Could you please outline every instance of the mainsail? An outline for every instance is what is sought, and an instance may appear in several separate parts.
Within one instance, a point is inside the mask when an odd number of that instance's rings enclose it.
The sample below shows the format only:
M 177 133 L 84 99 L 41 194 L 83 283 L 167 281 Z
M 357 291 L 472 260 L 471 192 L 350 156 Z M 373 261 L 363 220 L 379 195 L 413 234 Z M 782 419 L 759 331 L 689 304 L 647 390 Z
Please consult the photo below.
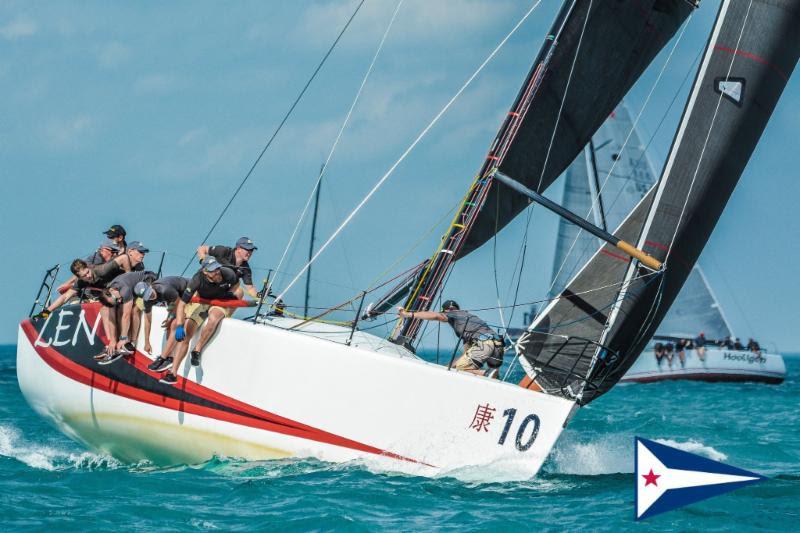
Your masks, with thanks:
M 428 310 L 438 294 L 454 261 L 466 255 L 487 241 L 529 205 L 527 197 L 509 190 L 491 179 L 496 170 L 538 191 L 543 191 L 561 174 L 685 20 L 696 4 L 693 0 L 619 0 L 612 2 L 592 0 L 569 0 L 564 3 L 524 84 L 496 137 L 482 166 L 451 226 L 405 305 L 408 310 Z M 419 331 L 419 320 L 401 320 L 392 336 L 395 342 L 409 344 Z
M 610 116 L 585 148 L 583 153 L 567 170 L 564 176 L 564 207 L 587 218 L 596 224 L 616 228 L 656 182 L 656 175 L 628 108 L 624 101 Z M 699 265 L 695 266 L 658 331 L 659 334 L 692 338 L 702 331 L 709 339 L 720 339 L 734 335 Z M 588 261 L 601 243 L 594 237 L 561 218 L 559 225 L 553 269 L 551 295 L 555 297 L 560 294 L 581 266 Z
M 526 372 L 546 390 L 587 403 L 610 389 L 631 365 L 664 318 L 689 275 L 749 159 L 800 56 L 800 6 L 795 0 L 739 1 L 723 0 L 708 44 L 660 180 L 637 205 L 615 233 L 638 236 L 636 243 L 666 264 L 662 272 L 648 272 L 625 258 L 612 256 L 608 246 L 602 247 L 570 282 L 558 298 L 539 315 L 519 343 Z M 601 343 L 605 348 L 575 356 L 567 353 L 582 338 Z

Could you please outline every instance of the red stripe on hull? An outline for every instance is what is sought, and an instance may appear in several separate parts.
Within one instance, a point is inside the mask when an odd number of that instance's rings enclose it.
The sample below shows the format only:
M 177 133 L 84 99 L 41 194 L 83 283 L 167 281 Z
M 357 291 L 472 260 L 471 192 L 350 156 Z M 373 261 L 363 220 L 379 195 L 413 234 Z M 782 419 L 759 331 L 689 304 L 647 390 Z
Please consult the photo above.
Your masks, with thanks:
M 20 324 L 29 342 L 39 356 L 53 369 L 68 378 L 93 388 L 133 400 L 164 408 L 305 439 L 428 466 L 432 465 L 352 440 L 264 411 L 221 394 L 180 377 L 176 387 L 184 391 L 241 411 L 249 416 L 239 415 L 165 396 L 123 383 L 97 373 L 69 359 L 50 346 L 40 346 L 36 344 L 38 333 L 29 319 Z M 160 374 L 145 369 L 149 359 L 137 352 L 134 357 L 133 365 L 157 379 Z M 123 359 L 114 364 L 132 364 Z

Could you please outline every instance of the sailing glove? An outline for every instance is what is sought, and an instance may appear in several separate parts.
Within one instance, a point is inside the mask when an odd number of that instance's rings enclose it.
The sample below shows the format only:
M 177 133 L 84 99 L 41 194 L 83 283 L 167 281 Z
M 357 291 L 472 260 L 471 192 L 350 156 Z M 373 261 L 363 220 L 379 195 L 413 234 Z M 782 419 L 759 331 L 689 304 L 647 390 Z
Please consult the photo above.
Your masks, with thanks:
M 181 325 L 176 327 L 175 336 L 175 340 L 179 342 L 184 340 L 186 335 L 185 330 L 183 325 Z

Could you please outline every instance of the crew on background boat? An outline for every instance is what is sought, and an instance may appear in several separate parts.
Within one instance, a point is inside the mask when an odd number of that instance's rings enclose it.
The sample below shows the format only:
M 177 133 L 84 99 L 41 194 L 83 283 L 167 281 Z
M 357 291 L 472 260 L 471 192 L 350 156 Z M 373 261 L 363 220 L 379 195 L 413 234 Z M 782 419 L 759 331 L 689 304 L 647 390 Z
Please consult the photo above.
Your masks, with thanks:
M 654 346 L 654 352 L 656 359 L 658 365 L 660 366 L 665 356 L 665 350 L 664 345 L 660 342 L 656 342 Z
M 140 300 L 144 314 L 144 351 L 152 355 L 152 347 L 150 343 L 150 337 L 152 317 L 152 307 L 160 302 L 166 304 L 168 313 L 167 318 L 161 325 L 166 331 L 166 344 L 161 351 L 160 355 L 147 367 L 151 370 L 160 372 L 171 368 L 174 358 L 170 355 L 176 346 L 175 333 L 176 324 L 175 317 L 175 310 L 182 293 L 187 289 L 188 279 L 178 276 L 167 276 L 151 282 L 141 281 L 134 288 L 134 293 Z
M 403 318 L 408 318 L 424 320 L 433 320 L 449 323 L 458 338 L 464 342 L 464 352 L 455 364 L 455 369 L 497 378 L 498 373 L 497 369 L 502 365 L 504 353 L 504 344 L 501 336 L 497 333 L 482 319 L 476 315 L 460 309 L 459 305 L 453 300 L 448 300 L 443 303 L 441 312 L 427 311 L 406 311 L 402 307 L 398 308 L 398 315 Z M 482 369 L 485 362 L 489 369 L 486 373 Z
M 139 312 L 134 310 L 134 287 L 141 282 L 153 282 L 157 277 L 155 273 L 148 271 L 130 272 L 119 275 L 110 282 L 99 298 L 102 304 L 110 309 L 109 314 L 111 329 L 106 329 L 106 334 L 109 340 L 109 347 L 113 347 L 113 351 L 100 358 L 100 364 L 108 364 L 125 355 L 129 355 L 135 353 L 135 342 L 138 337 L 140 322 Z
M 747 349 L 752 352 L 756 353 L 757 355 L 761 355 L 761 349 L 759 343 L 755 340 L 753 338 L 749 338 L 748 344 L 747 345 Z
M 676 343 L 676 351 L 678 356 L 681 367 L 685 368 L 686 356 L 685 350 L 691 348 L 691 342 L 685 339 L 679 339 Z
M 252 271 L 248 261 L 252 256 L 253 252 L 257 249 L 252 240 L 247 237 L 241 237 L 236 242 L 233 248 L 221 245 L 213 246 L 201 245 L 197 250 L 197 254 L 201 262 L 207 256 L 213 256 L 224 266 L 231 268 L 236 272 L 238 278 L 243 286 L 238 290 L 237 295 L 241 298 L 243 294 L 242 288 L 250 296 L 257 299 L 259 296 L 257 289 L 253 286 Z
M 231 269 L 224 266 L 213 256 L 206 256 L 202 263 L 202 268 L 191 278 L 176 305 L 175 331 L 174 336 L 179 345 L 174 356 L 173 371 L 178 369 L 188 350 L 189 342 L 197 330 L 206 322 L 201 331 L 199 339 L 191 353 L 191 362 L 193 366 L 199 365 L 202 351 L 215 332 L 223 319 L 232 315 L 235 309 L 229 307 L 221 307 L 212 303 L 191 302 L 194 295 L 205 300 L 233 300 L 238 299 L 235 293 L 238 288 L 238 275 Z M 160 380 L 165 383 L 173 384 L 178 381 L 172 371 L 168 371 Z
M 667 358 L 669 367 L 672 368 L 672 363 L 674 355 L 674 344 L 671 342 L 667 342 L 664 346 L 664 351 Z
M 701 362 L 705 360 L 705 347 L 706 341 L 704 332 L 700 332 L 698 336 L 694 339 L 694 343 L 695 349 L 699 359 Z
M 734 349 L 737 350 L 744 350 L 745 347 L 744 346 L 741 342 L 739 338 L 737 337 L 734 343 Z

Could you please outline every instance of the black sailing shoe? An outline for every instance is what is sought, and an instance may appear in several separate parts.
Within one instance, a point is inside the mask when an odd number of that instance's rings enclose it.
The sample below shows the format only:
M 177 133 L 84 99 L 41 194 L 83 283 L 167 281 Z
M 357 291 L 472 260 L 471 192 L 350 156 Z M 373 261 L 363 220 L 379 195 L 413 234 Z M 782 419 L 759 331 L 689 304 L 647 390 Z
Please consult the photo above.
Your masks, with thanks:
M 171 368 L 173 361 L 173 357 L 168 357 L 158 356 L 149 366 L 148 364 L 148 369 L 153 371 L 160 372 Z
M 195 351 L 191 351 L 191 365 L 194 366 L 199 366 L 200 364 L 201 356 L 201 352 L 194 350 Z
M 107 365 L 112 363 L 121 358 L 126 354 L 121 351 L 117 351 L 98 361 L 98 365 Z
M 177 380 L 175 376 L 172 372 L 167 372 L 158 380 L 162 383 L 173 385 L 177 383 Z

